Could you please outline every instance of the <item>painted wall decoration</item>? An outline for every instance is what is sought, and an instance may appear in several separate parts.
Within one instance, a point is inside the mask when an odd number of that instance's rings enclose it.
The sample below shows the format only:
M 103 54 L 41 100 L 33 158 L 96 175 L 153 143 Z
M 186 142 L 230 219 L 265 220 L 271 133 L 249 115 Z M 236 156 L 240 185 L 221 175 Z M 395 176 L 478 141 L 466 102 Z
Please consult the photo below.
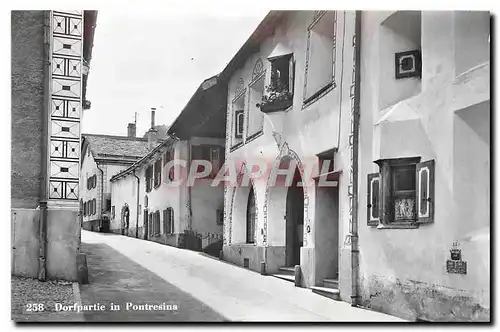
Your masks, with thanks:
M 49 144 L 49 199 L 78 201 L 79 196 L 79 186 L 80 132 L 80 124 L 82 105 L 82 77 L 83 43 L 83 11 L 51 11 L 50 59 L 51 73 L 50 93 Z
M 353 191 L 354 187 L 353 183 L 354 165 L 354 135 L 356 116 L 355 102 L 356 68 L 356 35 L 354 34 L 352 38 L 353 61 L 352 64 L 352 79 L 350 89 L 350 115 L 349 113 L 350 121 L 350 129 L 348 141 L 349 158 L 348 175 L 349 173 L 348 184 L 348 207 L 349 229 L 349 233 L 346 237 L 344 241 L 345 246 L 351 246 L 351 239 L 353 220 L 353 208 L 354 200 Z
M 300 158 L 296 152 L 289 148 L 288 143 L 284 142 L 281 147 L 280 152 L 276 158 L 272 168 L 272 172 L 278 169 L 281 162 L 286 158 L 292 159 L 297 163 L 297 167 L 299 171 L 302 178 L 304 179 L 303 165 Z M 308 214 L 309 200 L 307 189 L 307 185 L 303 187 L 304 193 L 304 224 L 303 247 L 307 246 L 307 234 L 311 232 L 311 228 L 309 216 Z M 262 234 L 264 246 L 267 246 L 268 214 L 269 196 L 271 188 L 270 189 L 269 182 L 266 185 L 265 199 L 263 209 L 264 217 L 263 234 Z M 271 173 L 268 180 L 272 178 Z
M 252 81 L 256 80 L 264 71 L 264 68 L 262 60 L 259 57 L 256 61 L 252 74 Z
M 253 178 L 250 171 L 247 167 L 246 162 L 243 162 L 239 171 L 237 175 L 237 183 L 241 183 L 244 173 L 249 174 L 249 182 L 252 187 L 254 192 L 255 202 L 255 221 L 256 219 L 255 226 L 255 232 L 256 236 L 261 233 L 258 230 L 259 210 L 259 206 L 258 202 L 256 186 Z M 229 204 L 229 210 L 227 216 L 226 222 L 228 227 L 227 244 L 231 245 L 232 233 L 232 226 L 233 218 L 232 218 L 234 206 L 234 202 L 235 196 L 239 186 L 231 186 L 232 191 L 230 196 L 231 196 Z M 246 211 L 246 206 L 239 206 L 238 209 L 245 209 Z

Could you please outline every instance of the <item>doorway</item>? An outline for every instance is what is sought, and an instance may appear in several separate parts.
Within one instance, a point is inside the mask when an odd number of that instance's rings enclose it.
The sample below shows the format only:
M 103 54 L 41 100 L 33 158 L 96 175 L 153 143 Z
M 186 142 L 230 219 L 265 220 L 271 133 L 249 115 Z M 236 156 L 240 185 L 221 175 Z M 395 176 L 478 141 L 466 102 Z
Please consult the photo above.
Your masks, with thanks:
M 129 221 L 129 214 L 130 214 L 128 205 L 125 205 L 122 209 L 122 235 L 128 235 Z
M 295 266 L 300 264 L 300 249 L 303 245 L 304 205 L 304 194 L 303 187 L 298 183 L 301 182 L 301 177 L 297 168 L 296 168 L 291 186 L 287 189 L 286 206 L 286 212 L 285 216 L 286 222 L 286 238 L 285 261 L 287 267 Z
M 143 226 L 144 233 L 143 234 L 143 239 L 147 240 L 148 238 L 148 233 L 149 231 L 148 226 L 149 222 L 148 217 L 148 210 L 146 209 L 144 209 Z

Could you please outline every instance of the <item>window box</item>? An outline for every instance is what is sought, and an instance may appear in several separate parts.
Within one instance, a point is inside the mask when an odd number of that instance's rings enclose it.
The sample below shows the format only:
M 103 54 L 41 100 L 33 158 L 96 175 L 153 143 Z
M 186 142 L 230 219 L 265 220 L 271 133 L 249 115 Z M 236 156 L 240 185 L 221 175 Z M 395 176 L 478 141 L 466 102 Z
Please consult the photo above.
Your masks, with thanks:
M 294 81 L 295 63 L 293 55 L 294 54 L 288 53 L 283 55 L 274 57 L 269 60 L 271 63 L 271 84 L 265 87 L 266 93 L 263 95 L 261 103 L 257 105 L 263 113 L 269 113 L 286 110 L 288 108 L 293 105 L 293 93 Z
M 260 108 L 263 113 L 270 113 L 278 111 L 282 111 L 286 109 L 291 106 L 292 106 L 293 102 L 291 96 L 287 96 L 282 99 L 277 99 L 270 101 L 269 102 L 260 104 Z

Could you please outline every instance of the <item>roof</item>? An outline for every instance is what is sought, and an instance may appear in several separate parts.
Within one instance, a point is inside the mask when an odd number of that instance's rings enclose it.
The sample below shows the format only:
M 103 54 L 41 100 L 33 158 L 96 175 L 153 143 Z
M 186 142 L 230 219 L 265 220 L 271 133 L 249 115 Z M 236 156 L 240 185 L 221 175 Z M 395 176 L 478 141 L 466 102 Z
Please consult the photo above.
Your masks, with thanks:
M 95 159 L 114 159 L 112 160 L 121 159 L 127 160 L 141 158 L 149 152 L 147 139 L 141 138 L 122 136 L 101 135 L 93 134 L 82 134 L 83 138 L 87 141 L 90 146 L 91 151 Z
M 84 10 L 84 29 L 83 52 L 83 57 L 84 61 L 90 64 L 92 54 L 94 39 L 97 18 L 98 12 L 94 10 Z M 82 100 L 84 106 L 86 103 L 86 92 L 87 88 L 88 75 L 83 75 Z
M 282 21 L 287 11 L 270 11 L 264 18 L 251 35 L 219 75 L 222 80 L 227 81 L 234 72 L 236 70 L 244 64 L 249 55 L 260 50 L 260 45 L 264 40 L 273 35 L 275 29 Z
M 273 35 L 276 26 L 281 23 L 286 11 L 270 11 L 261 22 L 248 39 L 226 66 L 221 73 L 203 81 L 169 129 L 168 134 L 176 136 L 182 139 L 192 136 L 209 137 L 217 137 L 224 138 L 226 131 L 225 125 L 226 123 L 225 115 L 227 106 L 227 84 L 234 71 L 241 67 L 249 56 L 260 49 L 260 44 L 267 38 Z
M 135 169 L 142 167 L 148 160 L 152 158 L 157 154 L 162 153 L 164 148 L 171 146 L 177 139 L 173 137 L 169 137 L 163 141 L 148 153 L 140 159 L 124 170 L 116 174 L 110 178 L 110 182 L 112 182 L 133 173 Z
M 225 136 L 225 115 L 227 92 L 227 87 L 219 79 L 218 74 L 203 81 L 168 130 L 168 134 L 184 139 L 194 136 L 224 138 Z
M 153 137 L 157 137 L 159 139 L 166 139 L 168 136 L 167 132 L 168 128 L 166 125 L 156 125 L 153 127 L 156 131 L 155 136 Z M 144 133 L 143 138 L 147 138 L 149 129 L 148 131 Z

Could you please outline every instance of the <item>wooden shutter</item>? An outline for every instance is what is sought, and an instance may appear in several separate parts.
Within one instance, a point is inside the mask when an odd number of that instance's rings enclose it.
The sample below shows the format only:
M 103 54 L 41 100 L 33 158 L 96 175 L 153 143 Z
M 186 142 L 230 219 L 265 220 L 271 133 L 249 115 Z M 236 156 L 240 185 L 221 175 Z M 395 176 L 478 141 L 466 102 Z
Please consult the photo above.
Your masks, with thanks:
M 221 209 L 217 209 L 216 212 L 217 216 L 216 214 L 216 221 L 217 225 L 223 225 L 223 210 Z
M 294 85 L 295 63 L 293 55 L 292 55 L 289 60 L 289 91 L 292 95 L 294 91 Z
M 434 172 L 435 160 L 430 160 L 424 162 L 418 163 L 416 167 L 416 197 L 417 219 L 417 223 L 430 223 L 434 221 L 434 208 L 435 204 L 434 187 Z
M 168 209 L 169 213 L 168 212 L 169 220 L 169 233 L 172 234 L 174 233 L 174 212 L 173 208 L 169 207 Z
M 210 159 L 212 166 L 212 174 L 215 175 L 217 174 L 221 166 L 220 159 L 220 149 L 216 147 L 214 148 L 210 148 Z
M 379 173 L 368 174 L 367 181 L 367 224 L 370 226 L 376 226 L 379 224 L 380 218 L 380 177 Z
M 167 223 L 168 225 L 167 220 L 167 211 L 166 209 L 162 211 L 163 217 L 163 234 L 168 234 Z
M 160 211 L 158 211 L 160 210 L 156 211 L 156 234 L 160 235 Z
M 148 222 L 148 231 L 150 237 L 153 233 L 153 213 L 149 213 Z
M 239 111 L 235 111 L 235 138 L 241 138 L 243 137 L 244 121 L 244 111 L 242 110 L 237 110 Z

